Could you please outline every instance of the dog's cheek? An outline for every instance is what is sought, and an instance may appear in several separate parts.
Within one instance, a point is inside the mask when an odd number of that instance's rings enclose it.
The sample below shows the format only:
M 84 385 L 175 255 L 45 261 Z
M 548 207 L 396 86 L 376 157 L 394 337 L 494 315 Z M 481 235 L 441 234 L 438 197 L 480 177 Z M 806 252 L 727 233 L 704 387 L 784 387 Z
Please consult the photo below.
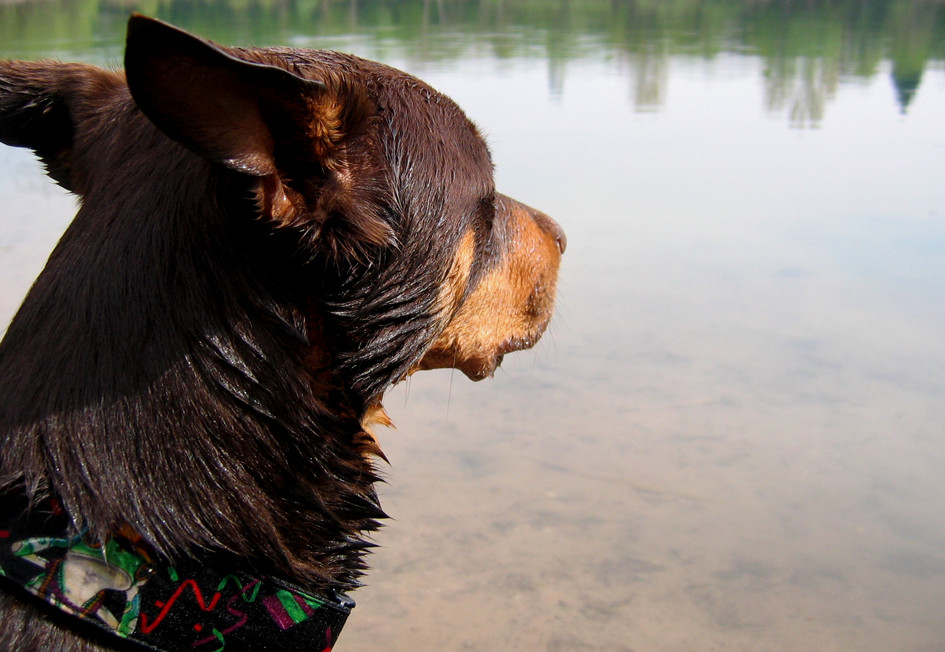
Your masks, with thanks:
M 455 255 L 451 266 L 441 287 L 437 303 L 437 309 L 445 325 L 457 311 L 465 295 L 469 282 L 476 253 L 475 233 L 470 229 L 465 234 L 462 239 Z
M 417 365 L 410 372 L 429 369 L 459 367 L 475 355 L 481 339 L 477 333 L 480 327 L 475 316 L 483 307 L 475 299 L 475 291 L 467 297 L 468 286 L 477 254 L 476 234 L 470 228 L 462 237 L 450 268 L 441 285 L 436 304 L 436 318 L 440 323 L 440 334 Z

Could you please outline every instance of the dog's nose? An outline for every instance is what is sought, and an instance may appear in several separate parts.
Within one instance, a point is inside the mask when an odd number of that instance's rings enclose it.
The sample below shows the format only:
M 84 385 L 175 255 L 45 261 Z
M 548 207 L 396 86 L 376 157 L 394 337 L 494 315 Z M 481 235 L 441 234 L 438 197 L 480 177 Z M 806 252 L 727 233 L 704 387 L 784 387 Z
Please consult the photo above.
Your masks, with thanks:
M 567 246 L 567 239 L 563 229 L 558 223 L 546 214 L 542 212 L 515 200 L 505 195 L 498 193 L 496 194 L 497 204 L 497 208 L 504 212 L 511 213 L 517 210 L 524 211 L 547 236 L 553 238 L 560 253 L 563 254 Z
M 553 220 L 551 220 L 554 229 L 553 232 L 558 248 L 561 254 L 564 254 L 567 244 L 567 238 L 563 229 L 558 223 Z
M 563 229 L 557 222 L 547 215 L 539 211 L 532 209 L 533 217 L 538 225 L 549 235 L 554 239 L 561 254 L 564 254 L 567 244 L 567 239 Z

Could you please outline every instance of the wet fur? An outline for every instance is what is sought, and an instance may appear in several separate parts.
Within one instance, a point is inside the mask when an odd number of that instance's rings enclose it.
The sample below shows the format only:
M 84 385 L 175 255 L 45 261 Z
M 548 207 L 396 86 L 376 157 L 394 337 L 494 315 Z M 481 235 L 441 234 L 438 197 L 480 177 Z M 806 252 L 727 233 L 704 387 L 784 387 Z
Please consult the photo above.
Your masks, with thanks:
M 365 538 L 384 516 L 375 495 L 377 445 L 366 426 L 388 386 L 420 368 L 461 365 L 460 352 L 437 342 L 482 279 L 504 267 L 512 249 L 493 226 L 506 220 L 493 186 L 490 156 L 478 132 L 454 104 L 420 81 L 376 63 L 335 53 L 278 49 L 225 51 L 223 58 L 139 18 L 140 35 L 129 34 L 128 76 L 78 64 L 0 61 L 0 142 L 35 149 L 52 178 L 81 197 L 81 207 L 0 342 L 0 484 L 60 498 L 75 523 L 102 537 L 127 523 L 171 559 L 200 547 L 291 579 L 312 590 L 354 588 L 364 567 Z M 213 131 L 213 114 L 197 129 L 160 103 L 175 79 L 155 63 L 160 38 L 181 39 L 178 50 L 240 76 L 253 95 L 234 99 L 233 121 L 255 111 L 260 119 L 240 129 L 256 142 L 248 149 Z M 0 649 L 82 649 L 112 642 L 60 618 L 18 593 L 0 595 Z M 538 229 L 550 253 L 541 284 L 542 314 L 529 317 L 531 333 L 504 333 L 504 338 L 537 337 L 548 321 L 562 233 L 546 223 Z M 526 279 L 508 301 L 534 295 L 540 283 Z M 495 341 L 486 357 L 504 354 Z M 208 94 L 239 91 L 209 87 Z

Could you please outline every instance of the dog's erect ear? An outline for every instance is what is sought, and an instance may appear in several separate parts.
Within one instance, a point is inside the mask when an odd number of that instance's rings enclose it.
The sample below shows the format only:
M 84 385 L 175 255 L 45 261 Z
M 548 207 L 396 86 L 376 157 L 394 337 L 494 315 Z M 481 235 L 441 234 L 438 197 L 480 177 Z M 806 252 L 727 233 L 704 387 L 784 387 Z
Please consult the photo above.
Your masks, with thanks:
M 0 61 L 0 143 L 33 149 L 46 166 L 48 175 L 67 189 L 82 194 L 84 190 L 84 183 L 77 171 L 74 158 L 77 127 L 96 114 L 96 109 L 106 101 L 107 94 L 121 85 L 121 76 L 89 65 L 48 61 Z
M 168 136 L 210 161 L 261 179 L 260 202 L 265 215 L 287 225 L 295 222 L 303 210 L 298 195 L 288 188 L 284 177 L 292 178 L 296 164 L 316 164 L 325 172 L 345 172 L 343 148 L 338 145 L 374 112 L 361 86 L 335 76 L 312 80 L 284 68 L 264 62 L 267 56 L 221 47 L 165 23 L 135 14 L 129 20 L 125 60 L 127 82 L 135 101 L 146 116 Z
M 137 104 L 150 120 L 169 136 L 207 159 L 254 176 L 264 177 L 275 173 L 275 129 L 301 128 L 314 95 L 325 87 L 321 82 L 304 79 L 284 69 L 260 63 L 251 63 L 237 58 L 220 47 L 159 21 L 134 14 L 128 24 L 125 64 L 128 85 Z

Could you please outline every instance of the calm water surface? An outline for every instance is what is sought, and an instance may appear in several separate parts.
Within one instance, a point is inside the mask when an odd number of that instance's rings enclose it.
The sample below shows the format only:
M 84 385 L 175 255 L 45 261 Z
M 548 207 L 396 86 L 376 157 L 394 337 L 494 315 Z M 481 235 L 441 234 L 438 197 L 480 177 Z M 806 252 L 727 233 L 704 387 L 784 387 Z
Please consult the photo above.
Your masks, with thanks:
M 123 22 L 133 6 L 226 42 L 338 48 L 385 61 L 421 76 L 457 100 L 490 138 L 501 190 L 551 213 L 569 232 L 557 318 L 536 351 L 510 356 L 494 380 L 477 384 L 449 372 L 422 373 L 390 393 L 386 403 L 399 429 L 381 434 L 391 465 L 382 498 L 393 520 L 377 537 L 380 548 L 338 650 L 805 650 L 945 650 L 945 41 L 945 4 L 933 2 L 441 2 L 104 3 L 7 3 L 0 3 L 0 56 L 55 56 L 104 63 L 120 62 Z M 74 211 L 71 199 L 48 182 L 27 152 L 0 147 L 0 320 L 7 322 Z

